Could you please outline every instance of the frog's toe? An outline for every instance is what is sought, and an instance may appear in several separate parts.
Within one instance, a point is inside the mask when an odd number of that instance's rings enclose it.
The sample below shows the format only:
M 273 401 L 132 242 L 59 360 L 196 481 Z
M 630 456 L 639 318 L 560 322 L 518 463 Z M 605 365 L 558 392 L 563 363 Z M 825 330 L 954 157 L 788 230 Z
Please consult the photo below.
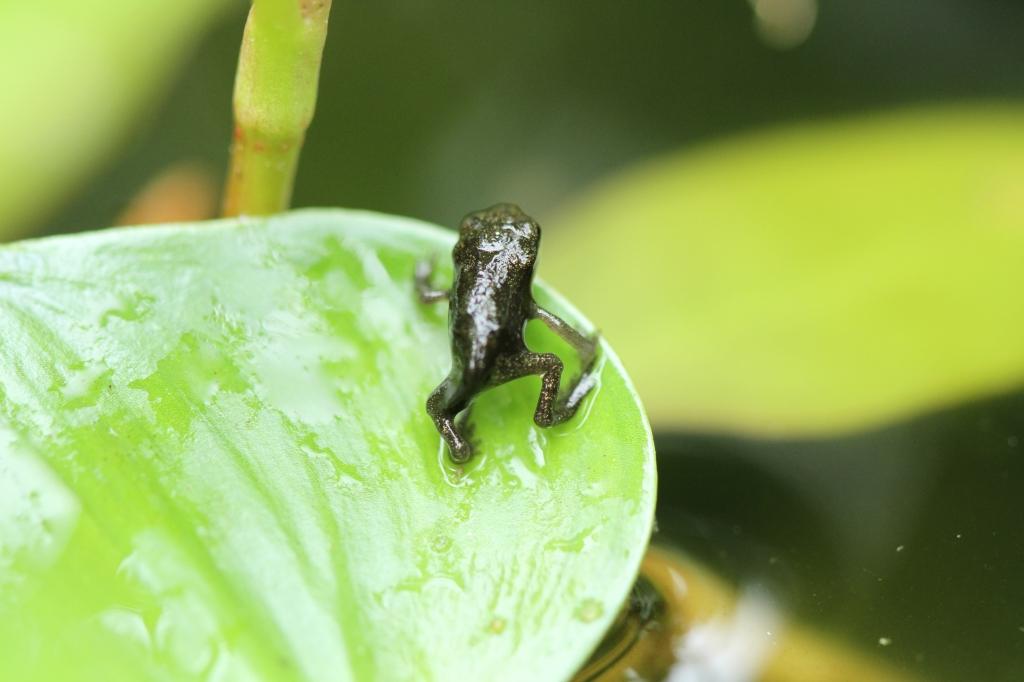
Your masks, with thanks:
M 550 411 L 542 413 L 540 412 L 535 413 L 534 420 L 535 424 L 541 427 L 550 427 L 556 423 L 556 416 Z

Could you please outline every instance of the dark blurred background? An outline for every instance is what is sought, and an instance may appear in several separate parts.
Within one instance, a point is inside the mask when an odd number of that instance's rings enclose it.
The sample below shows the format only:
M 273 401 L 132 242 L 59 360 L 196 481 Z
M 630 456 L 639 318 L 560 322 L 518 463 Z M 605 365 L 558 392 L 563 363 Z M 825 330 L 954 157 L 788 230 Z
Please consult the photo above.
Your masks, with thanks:
M 683 0 L 528 2 L 409 2 L 386 4 L 359 1 L 335 2 L 323 64 L 318 110 L 304 149 L 294 199 L 297 206 L 353 206 L 412 216 L 451 226 L 471 207 L 510 197 L 541 215 L 598 178 L 633 161 L 709 139 L 775 124 L 837 116 L 909 104 L 1020 97 L 1024 92 L 1023 4 L 1014 0 L 782 0 L 707 2 Z M 37 228 L 44 232 L 70 231 L 109 225 L 136 191 L 155 174 L 173 162 L 200 160 L 218 180 L 226 166 L 230 126 L 230 98 L 245 5 L 235 1 L 236 10 L 217 22 L 178 72 L 176 83 L 139 119 L 117 153 Z M 759 4 L 775 10 L 783 27 L 773 29 L 754 10 Z

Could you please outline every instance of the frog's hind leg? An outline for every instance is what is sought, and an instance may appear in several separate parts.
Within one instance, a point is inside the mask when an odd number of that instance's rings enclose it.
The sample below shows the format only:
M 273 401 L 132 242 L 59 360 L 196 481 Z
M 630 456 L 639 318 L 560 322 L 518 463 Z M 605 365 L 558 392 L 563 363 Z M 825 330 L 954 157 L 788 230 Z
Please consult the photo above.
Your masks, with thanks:
M 537 353 L 525 350 L 503 356 L 498 359 L 490 384 L 494 386 L 528 375 L 541 375 L 542 385 L 534 417 L 535 424 L 545 427 L 556 424 L 569 418 L 572 414 L 564 414 L 564 407 L 558 399 L 558 392 L 561 376 L 564 368 L 561 360 L 556 355 L 549 353 Z
M 574 348 L 579 355 L 582 368 L 585 373 L 593 365 L 597 352 L 598 335 L 595 333 L 591 335 L 585 335 L 570 324 L 551 312 L 534 303 L 532 310 L 532 316 L 540 320 Z
M 457 463 L 464 463 L 472 457 L 472 446 L 468 437 L 460 429 L 455 420 L 456 416 L 468 406 L 473 394 L 463 388 L 457 378 L 450 375 L 432 392 L 427 401 L 426 409 L 437 429 L 446 442 L 450 450 L 452 460 Z
M 561 412 L 566 415 L 562 421 L 573 416 L 583 399 L 597 383 L 595 368 L 598 348 L 598 334 L 585 335 L 556 315 L 538 305 L 534 304 L 532 315 L 541 321 L 573 347 L 579 355 L 580 365 L 580 372 L 572 381 L 568 390 L 568 394 L 561 403 Z

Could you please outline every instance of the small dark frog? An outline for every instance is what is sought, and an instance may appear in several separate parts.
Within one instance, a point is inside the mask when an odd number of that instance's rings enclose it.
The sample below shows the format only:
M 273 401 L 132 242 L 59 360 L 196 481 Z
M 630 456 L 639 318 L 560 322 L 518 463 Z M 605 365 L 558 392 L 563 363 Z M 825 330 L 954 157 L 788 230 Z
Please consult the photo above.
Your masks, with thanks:
M 432 289 L 433 262 L 422 262 L 416 268 L 416 286 L 421 302 L 428 303 L 449 299 L 449 329 L 451 340 L 452 370 L 428 398 L 426 409 L 450 449 L 452 460 L 460 464 L 472 457 L 471 433 L 464 420 L 456 424 L 456 417 L 469 407 L 474 397 L 482 391 L 527 375 L 541 374 L 542 386 L 534 417 L 535 423 L 545 428 L 571 419 L 595 383 L 596 336 L 586 336 L 535 302 L 531 290 L 540 239 L 540 226 L 514 204 L 501 204 L 467 215 L 461 223 L 459 238 L 453 250 L 454 280 L 450 290 Z M 524 343 L 524 327 L 530 318 L 538 318 L 571 345 L 580 354 L 581 374 L 559 395 L 563 363 L 555 354 L 531 352 Z

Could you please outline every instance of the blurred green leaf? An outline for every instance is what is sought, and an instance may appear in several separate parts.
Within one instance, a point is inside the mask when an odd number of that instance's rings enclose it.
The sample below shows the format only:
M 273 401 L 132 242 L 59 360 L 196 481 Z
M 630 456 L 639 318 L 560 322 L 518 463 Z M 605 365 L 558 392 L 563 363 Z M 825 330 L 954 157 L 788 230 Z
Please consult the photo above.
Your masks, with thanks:
M 245 7 L 241 0 L 166 0 L 142 2 L 135 0 L 49 0 L 45 2 L 0 2 L 0 178 L 0 240 L 25 232 L 30 221 L 54 207 L 86 172 L 113 150 L 129 131 L 131 122 L 148 100 L 163 90 L 178 64 L 200 36 L 203 28 L 232 7 Z M 225 120 L 229 118 L 229 94 L 224 92 Z
M 635 394 L 611 350 L 604 346 L 599 388 L 573 421 L 539 430 L 531 420 L 540 382 L 527 378 L 483 395 L 473 411 L 479 452 L 462 470 L 451 466 L 424 408 L 425 397 L 446 373 L 449 361 L 444 307 L 419 305 L 410 283 L 415 260 L 451 249 L 452 235 L 415 222 L 365 213 L 308 211 L 267 219 L 164 228 L 134 228 L 21 243 L 0 249 L 0 313 L 4 321 L 0 389 L 0 680 L 123 680 L 566 679 L 597 643 L 631 586 L 647 540 L 653 513 L 654 465 L 649 431 Z M 588 324 L 556 295 L 538 286 L 539 299 L 585 328 Z M 532 340 L 539 349 L 562 349 L 555 337 L 537 332 Z
M 550 222 L 544 274 L 594 317 L 630 367 L 655 426 L 731 430 L 771 435 L 811 435 L 856 429 L 1021 385 L 1024 374 L 1024 109 L 996 105 L 907 112 L 748 136 L 648 163 L 610 180 Z

